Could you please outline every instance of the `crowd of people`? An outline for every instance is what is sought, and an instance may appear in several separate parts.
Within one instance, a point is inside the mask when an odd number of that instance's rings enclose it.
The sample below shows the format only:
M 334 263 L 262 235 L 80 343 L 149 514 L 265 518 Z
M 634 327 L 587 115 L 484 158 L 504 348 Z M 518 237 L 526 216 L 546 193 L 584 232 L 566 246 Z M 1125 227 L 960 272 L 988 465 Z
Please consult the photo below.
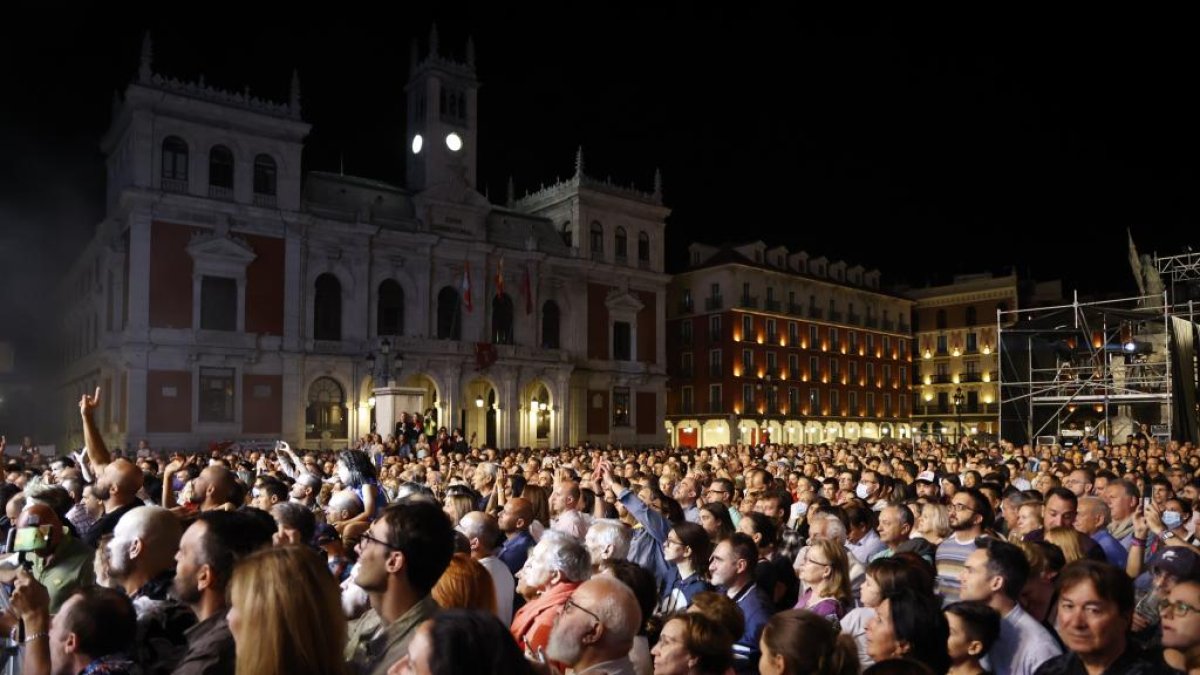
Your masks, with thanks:
M 1200 673 L 1200 550 L 1192 511 L 1200 492 L 1200 448 L 1136 437 L 1116 445 L 1089 439 L 1077 447 L 878 442 L 679 448 L 582 447 L 504 450 L 475 447 L 458 433 L 365 437 L 344 451 L 294 449 L 282 442 L 269 451 L 170 452 L 142 446 L 127 453 L 110 451 L 93 419 L 100 391 L 79 401 L 86 448 L 77 454 L 45 458 L 26 451 L 5 465 L 3 533 L 7 534 L 0 572 L 5 607 L 0 623 L 12 646 L 7 653 L 28 673 L 572 673 L 586 675 L 765 673 L 794 675 L 915 674 Z

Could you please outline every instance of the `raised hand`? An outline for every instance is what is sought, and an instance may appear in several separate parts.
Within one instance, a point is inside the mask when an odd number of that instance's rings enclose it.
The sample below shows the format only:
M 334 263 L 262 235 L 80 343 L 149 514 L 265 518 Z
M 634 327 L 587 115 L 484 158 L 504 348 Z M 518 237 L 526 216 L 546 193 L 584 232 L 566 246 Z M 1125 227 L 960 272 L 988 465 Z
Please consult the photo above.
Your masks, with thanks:
M 82 395 L 79 404 L 81 415 L 87 416 L 91 416 L 100 403 L 101 389 L 98 385 L 93 396 L 88 396 L 86 393 Z

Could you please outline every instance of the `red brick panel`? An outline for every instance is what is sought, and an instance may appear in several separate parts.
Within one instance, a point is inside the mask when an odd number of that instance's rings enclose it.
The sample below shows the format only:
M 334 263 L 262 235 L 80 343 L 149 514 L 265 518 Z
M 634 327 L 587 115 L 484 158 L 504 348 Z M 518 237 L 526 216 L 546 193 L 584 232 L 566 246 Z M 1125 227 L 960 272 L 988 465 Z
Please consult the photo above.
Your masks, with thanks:
M 657 396 L 655 392 L 646 392 L 638 391 L 636 395 L 636 432 L 641 435 L 651 435 L 660 431 L 657 426 Z
M 246 270 L 246 307 L 245 328 L 246 332 L 273 335 L 282 335 L 283 325 L 285 263 L 285 248 L 283 239 L 249 235 L 244 235 L 256 255 Z
M 609 359 L 609 339 L 608 328 L 609 318 L 606 300 L 609 287 L 596 284 L 588 284 L 587 328 L 588 344 L 587 353 L 589 359 Z M 607 433 L 607 424 L 603 433 Z
M 147 372 L 146 413 L 148 432 L 191 432 L 192 396 L 192 375 L 190 371 L 151 371 Z
M 279 434 L 282 428 L 282 377 L 278 375 L 243 375 L 243 429 L 244 433 L 269 434 Z
M 586 403 L 587 409 L 587 434 L 592 435 L 609 434 L 610 407 L 609 394 L 608 390 L 588 390 Z
M 637 357 L 640 362 L 652 364 L 657 364 L 657 318 L 656 303 L 657 297 L 654 292 L 644 291 L 639 291 L 638 296 L 644 307 L 638 314 L 638 334 Z
M 150 289 L 149 321 L 152 328 L 190 328 L 192 323 L 193 262 L 186 249 L 192 235 L 201 230 L 187 226 L 155 221 L 151 230 Z

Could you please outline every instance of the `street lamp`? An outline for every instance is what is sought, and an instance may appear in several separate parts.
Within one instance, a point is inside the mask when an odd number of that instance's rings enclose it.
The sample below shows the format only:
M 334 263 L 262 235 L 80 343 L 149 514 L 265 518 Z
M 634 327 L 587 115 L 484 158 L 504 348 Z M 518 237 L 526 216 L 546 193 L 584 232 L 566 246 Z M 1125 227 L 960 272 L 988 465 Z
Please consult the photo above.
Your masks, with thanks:
M 958 387 L 953 396 L 953 401 L 955 406 L 956 422 L 956 432 L 955 436 L 956 440 L 956 446 L 961 443 L 962 428 L 961 425 L 961 408 L 964 401 L 964 396 L 961 387 Z

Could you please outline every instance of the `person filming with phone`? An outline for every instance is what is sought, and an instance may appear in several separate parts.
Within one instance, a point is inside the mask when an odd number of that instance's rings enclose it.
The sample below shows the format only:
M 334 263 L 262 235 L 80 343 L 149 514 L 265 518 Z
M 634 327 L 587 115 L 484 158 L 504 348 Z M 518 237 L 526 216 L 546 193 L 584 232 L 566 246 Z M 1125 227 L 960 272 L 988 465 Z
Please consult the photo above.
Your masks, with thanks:
M 64 602 L 77 590 L 95 585 L 93 560 L 94 550 L 68 532 L 54 511 L 42 503 L 30 503 L 20 514 L 10 550 L 20 556 L 22 564 L 27 565 L 32 577 L 47 588 L 50 596 L 50 612 L 57 612 Z M 0 567 L 0 582 L 11 584 L 21 564 L 6 564 Z M 0 630 L 9 631 L 16 624 L 16 617 L 10 613 L 0 614 Z

